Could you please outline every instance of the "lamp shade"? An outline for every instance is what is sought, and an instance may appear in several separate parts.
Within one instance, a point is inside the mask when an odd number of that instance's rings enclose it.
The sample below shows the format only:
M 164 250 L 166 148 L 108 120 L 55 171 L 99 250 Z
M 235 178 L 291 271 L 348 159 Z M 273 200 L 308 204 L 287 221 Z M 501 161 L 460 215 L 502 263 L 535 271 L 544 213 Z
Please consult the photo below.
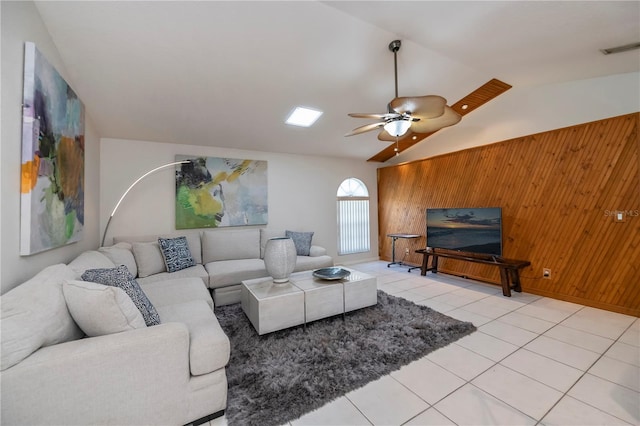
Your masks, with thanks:
M 397 120 L 386 123 L 384 126 L 385 131 L 391 135 L 395 137 L 404 135 L 407 132 L 411 125 L 411 121 L 401 120 Z

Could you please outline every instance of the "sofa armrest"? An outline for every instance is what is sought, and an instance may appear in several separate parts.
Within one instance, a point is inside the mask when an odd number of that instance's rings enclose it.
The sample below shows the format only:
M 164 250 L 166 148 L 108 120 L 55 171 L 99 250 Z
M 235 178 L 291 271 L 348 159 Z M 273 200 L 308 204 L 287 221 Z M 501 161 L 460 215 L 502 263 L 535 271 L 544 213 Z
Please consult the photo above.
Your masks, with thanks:
M 310 251 L 309 256 L 311 257 L 315 257 L 319 256 L 326 255 L 327 251 L 324 247 L 312 245 L 310 248 Z
M 149 424 L 155 423 L 176 424 L 183 422 L 181 405 L 185 404 L 190 377 L 189 362 L 189 331 L 183 323 L 166 323 L 155 326 L 103 336 L 77 340 L 42 348 L 18 364 L 2 372 L 2 422 L 9 424 Z

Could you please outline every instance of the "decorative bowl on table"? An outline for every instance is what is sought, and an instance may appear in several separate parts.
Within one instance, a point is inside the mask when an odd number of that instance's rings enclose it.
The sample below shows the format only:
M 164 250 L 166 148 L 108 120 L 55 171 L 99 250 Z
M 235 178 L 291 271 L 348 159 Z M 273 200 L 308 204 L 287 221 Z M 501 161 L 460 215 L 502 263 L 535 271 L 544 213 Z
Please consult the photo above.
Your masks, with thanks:
M 342 279 L 350 275 L 350 271 L 344 269 L 339 267 L 329 267 L 325 268 L 318 269 L 313 271 L 313 276 L 325 280 L 337 280 Z

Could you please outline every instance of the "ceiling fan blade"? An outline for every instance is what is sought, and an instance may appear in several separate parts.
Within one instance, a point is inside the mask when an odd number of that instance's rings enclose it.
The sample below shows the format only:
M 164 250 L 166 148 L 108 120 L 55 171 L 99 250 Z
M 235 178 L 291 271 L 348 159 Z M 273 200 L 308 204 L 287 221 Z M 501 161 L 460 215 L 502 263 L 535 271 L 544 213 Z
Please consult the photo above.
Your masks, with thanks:
M 415 133 L 431 133 L 436 131 L 445 127 L 451 126 L 457 123 L 461 120 L 462 116 L 448 106 L 445 106 L 443 114 L 435 118 L 429 119 L 422 119 L 412 122 L 411 125 L 410 130 Z
M 428 96 L 412 97 L 398 97 L 392 100 L 389 105 L 392 110 L 401 114 L 403 113 L 407 113 L 417 118 L 426 119 L 436 118 L 442 115 L 446 106 L 446 99 L 440 96 L 434 95 L 426 95 Z
M 379 119 L 386 120 L 398 117 L 399 115 L 400 114 L 392 113 L 349 113 L 348 115 L 351 117 L 358 118 L 362 118 Z
M 374 130 L 385 125 L 385 122 L 380 122 L 376 123 L 373 123 L 361 126 L 354 129 L 350 132 L 344 135 L 345 137 L 359 134 L 373 130 Z

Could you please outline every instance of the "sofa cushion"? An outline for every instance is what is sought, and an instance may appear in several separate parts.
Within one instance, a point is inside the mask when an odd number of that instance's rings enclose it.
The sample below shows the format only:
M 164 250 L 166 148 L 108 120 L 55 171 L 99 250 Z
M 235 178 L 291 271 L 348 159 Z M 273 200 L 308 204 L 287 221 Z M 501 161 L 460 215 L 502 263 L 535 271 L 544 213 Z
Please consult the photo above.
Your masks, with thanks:
M 82 276 L 82 280 L 118 287 L 124 290 L 136 306 L 140 311 L 144 319 L 147 326 L 156 325 L 160 323 L 160 319 L 156 310 L 126 267 L 122 265 L 115 268 L 106 269 L 108 268 L 87 270 Z
M 158 310 L 163 323 L 178 322 L 185 324 L 189 331 L 190 342 L 189 349 L 190 369 L 192 376 L 206 374 L 226 366 L 229 360 L 230 350 L 230 341 L 220 326 L 214 314 L 207 303 L 201 300 L 196 300 L 188 302 L 164 306 L 160 306 Z
M 170 273 L 191 267 L 196 265 L 196 264 L 192 256 L 185 236 L 179 236 L 181 237 L 169 238 L 158 238 L 158 241 L 167 271 Z
M 197 263 L 197 265 L 172 273 L 164 272 L 137 279 L 138 283 L 142 285 L 143 284 L 158 282 L 163 281 L 187 278 L 199 278 L 207 288 L 209 285 L 209 276 L 203 265 Z
M 309 256 L 310 252 L 312 238 L 315 232 L 298 232 L 286 230 L 285 236 L 292 239 L 296 247 L 297 255 L 302 256 Z
M 128 243 L 123 242 L 107 247 L 100 247 L 98 250 L 113 262 L 114 266 L 125 265 L 134 277 L 138 276 L 137 265 L 132 250 L 132 245 Z M 103 266 L 96 265 L 96 267 L 101 267 Z
M 62 289 L 63 281 L 76 279 L 76 272 L 67 265 L 59 264 L 50 266 L 45 268 L 29 280 L 2 295 L 1 300 L 1 371 L 18 363 L 40 348 L 81 338 L 83 333 L 74 321 L 67 308 Z
M 212 291 L 215 306 L 218 307 L 241 302 L 241 284 L 217 288 Z
M 210 293 L 200 278 L 182 278 L 146 283 L 139 281 L 139 283 L 144 292 L 156 308 L 163 306 L 198 300 L 204 300 L 210 307 L 213 312 L 214 306 L 213 301 Z M 197 265 L 200 267 L 204 269 L 203 265 Z
M 212 262 L 205 265 L 206 270 L 209 274 L 209 288 L 213 289 L 234 284 L 238 284 L 245 280 L 269 276 L 266 270 L 263 259 L 243 259 Z
M 81 275 L 88 269 L 101 268 L 112 268 L 116 266 L 108 257 L 98 251 L 90 250 L 82 253 L 69 263 L 68 266 L 77 273 L 75 279 L 80 279 Z
M 197 264 L 202 264 L 201 236 L 199 231 L 195 232 L 186 230 L 187 231 L 176 232 L 165 234 L 137 236 L 117 236 L 113 238 L 114 243 L 123 242 L 127 242 L 132 244 L 135 242 L 157 242 L 158 238 L 172 238 L 180 236 L 186 236 L 191 254 Z
M 63 285 L 63 292 L 67 306 L 74 320 L 87 336 L 92 337 L 111 334 L 146 327 L 145 322 L 140 312 L 131 299 L 121 288 L 86 281 L 68 280 Z
M 260 235 L 258 229 L 243 229 L 245 230 L 204 231 L 202 236 L 203 264 L 215 261 L 246 259 L 260 259 Z
M 138 277 L 145 277 L 162 272 L 167 271 L 158 241 L 155 242 L 133 242 L 132 247 L 133 253 L 135 258 L 138 270 Z

